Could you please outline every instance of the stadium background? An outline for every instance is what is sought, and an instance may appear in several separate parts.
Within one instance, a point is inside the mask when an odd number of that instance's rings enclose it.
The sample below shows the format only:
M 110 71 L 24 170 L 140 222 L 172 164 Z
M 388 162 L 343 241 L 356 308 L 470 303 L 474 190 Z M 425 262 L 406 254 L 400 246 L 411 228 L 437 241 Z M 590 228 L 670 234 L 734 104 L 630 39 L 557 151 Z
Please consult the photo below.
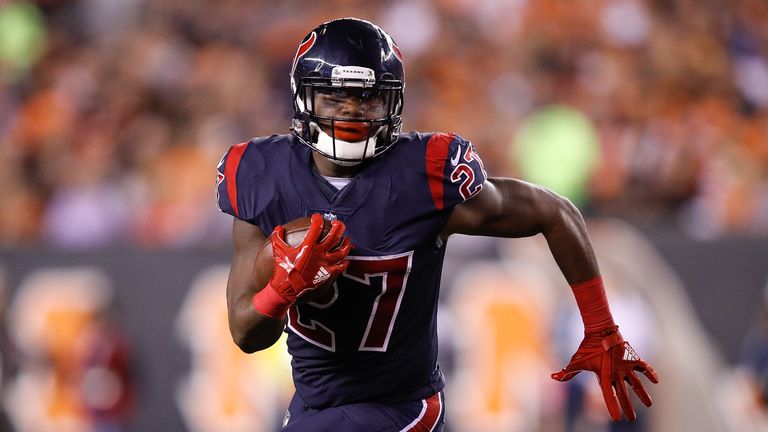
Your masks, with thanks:
M 768 294 L 768 3 L 762 0 L 437 0 L 358 2 L 114 0 L 0 0 L 0 287 L 1 430 L 37 431 L 266 430 L 279 422 L 290 391 L 287 359 L 280 348 L 250 356 L 240 355 L 228 338 L 223 294 L 230 243 L 231 218 L 216 211 L 214 199 L 215 164 L 230 144 L 255 136 L 287 132 L 291 111 L 288 72 L 298 41 L 318 23 L 339 16 L 358 16 L 381 24 L 401 46 L 406 65 L 405 129 L 454 131 L 474 141 L 490 175 L 513 176 L 544 184 L 570 197 L 587 216 L 622 333 L 660 370 L 662 383 L 649 389 L 657 403 L 633 425 L 615 424 L 612 430 L 659 431 L 765 431 L 768 394 Z M 573 301 L 541 241 L 457 237 L 449 242 L 440 316 L 441 357 L 448 376 L 448 420 L 451 431 L 611 431 L 591 377 L 566 385 L 550 382 L 549 373 L 562 367 L 580 339 Z

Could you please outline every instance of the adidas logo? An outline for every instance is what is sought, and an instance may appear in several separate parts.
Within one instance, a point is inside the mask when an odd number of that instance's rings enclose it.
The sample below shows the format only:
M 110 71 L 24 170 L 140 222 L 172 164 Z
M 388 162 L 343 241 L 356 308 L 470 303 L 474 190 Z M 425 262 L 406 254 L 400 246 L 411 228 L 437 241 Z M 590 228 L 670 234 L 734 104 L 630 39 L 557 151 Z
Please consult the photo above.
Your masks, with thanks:
M 321 284 L 330 278 L 330 274 L 324 267 L 320 267 L 320 268 L 315 276 L 313 280 L 313 285 L 319 285 Z
M 629 344 L 625 344 L 625 351 L 623 356 L 623 360 L 628 361 L 636 361 L 640 359 L 633 349 Z

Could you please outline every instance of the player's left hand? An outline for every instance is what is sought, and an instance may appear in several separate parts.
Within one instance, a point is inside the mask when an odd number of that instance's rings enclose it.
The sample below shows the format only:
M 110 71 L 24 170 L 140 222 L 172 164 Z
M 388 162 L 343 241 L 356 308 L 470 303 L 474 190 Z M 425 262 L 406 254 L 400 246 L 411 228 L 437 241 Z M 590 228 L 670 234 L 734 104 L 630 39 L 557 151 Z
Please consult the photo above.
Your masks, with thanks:
M 566 367 L 560 371 L 552 374 L 552 378 L 559 381 L 567 381 L 582 371 L 591 371 L 597 374 L 600 387 L 611 418 L 615 421 L 621 420 L 621 409 L 628 420 L 633 421 L 636 417 L 624 382 L 628 382 L 644 405 L 650 407 L 653 401 L 634 371 L 642 372 L 652 383 L 658 383 L 659 377 L 655 370 L 645 361 L 637 355 L 628 342 L 624 341 L 616 326 L 599 332 L 586 334 L 584 339 Z

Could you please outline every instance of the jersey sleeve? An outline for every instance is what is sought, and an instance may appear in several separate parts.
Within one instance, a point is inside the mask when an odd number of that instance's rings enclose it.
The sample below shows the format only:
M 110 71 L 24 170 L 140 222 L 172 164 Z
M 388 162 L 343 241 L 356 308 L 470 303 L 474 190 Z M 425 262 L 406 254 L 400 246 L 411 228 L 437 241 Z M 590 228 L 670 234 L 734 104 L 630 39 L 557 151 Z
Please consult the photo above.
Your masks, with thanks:
M 430 136 L 427 144 L 426 157 L 426 169 L 430 192 L 434 205 L 437 210 L 449 209 L 458 204 L 465 201 L 480 192 L 487 177 L 482 161 L 472 143 L 455 134 L 435 133 Z
M 240 219 L 254 223 L 257 216 L 266 204 L 266 194 L 258 190 L 260 176 L 264 174 L 264 161 L 252 141 L 234 145 L 226 152 L 220 161 L 217 168 L 216 197 L 219 210 Z

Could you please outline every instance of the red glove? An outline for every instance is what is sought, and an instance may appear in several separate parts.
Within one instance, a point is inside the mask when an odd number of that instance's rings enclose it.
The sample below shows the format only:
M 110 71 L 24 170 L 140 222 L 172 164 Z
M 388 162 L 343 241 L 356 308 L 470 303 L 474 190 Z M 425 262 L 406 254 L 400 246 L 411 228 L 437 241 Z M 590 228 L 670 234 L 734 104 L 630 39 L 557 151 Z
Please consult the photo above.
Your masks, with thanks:
M 634 371 L 642 372 L 651 382 L 658 383 L 658 375 L 650 365 L 638 356 L 628 342 L 624 341 L 618 331 L 619 327 L 615 326 L 598 333 L 586 334 L 584 339 L 566 367 L 560 371 L 552 374 L 552 378 L 559 381 L 567 381 L 583 370 L 591 371 L 597 374 L 600 387 L 611 417 L 615 422 L 621 419 L 620 405 L 627 419 L 633 421 L 636 416 L 627 392 L 624 382 L 628 382 L 644 405 L 651 407 L 652 400 Z
M 552 374 L 552 378 L 559 381 L 567 381 L 582 371 L 587 370 L 597 374 L 600 387 L 611 418 L 615 421 L 621 420 L 621 409 L 629 421 L 633 421 L 636 417 L 624 383 L 628 382 L 644 405 L 651 407 L 652 400 L 634 371 L 642 372 L 651 382 L 658 383 L 659 379 L 658 375 L 650 365 L 638 356 L 628 342 L 624 341 L 611 316 L 601 278 L 597 278 L 572 286 L 585 326 L 585 337 L 567 366 L 560 371 Z
M 335 279 L 346 270 L 349 261 L 345 259 L 351 249 L 351 243 L 348 237 L 342 240 L 346 225 L 335 219 L 327 236 L 318 243 L 324 225 L 322 216 L 313 213 L 309 228 L 302 243 L 295 247 L 289 246 L 284 239 L 284 227 L 277 226 L 270 237 L 275 263 L 273 276 L 264 288 L 255 294 L 252 301 L 254 309 L 263 315 L 276 319 L 282 319 L 289 307 L 300 297 L 306 295 Z

